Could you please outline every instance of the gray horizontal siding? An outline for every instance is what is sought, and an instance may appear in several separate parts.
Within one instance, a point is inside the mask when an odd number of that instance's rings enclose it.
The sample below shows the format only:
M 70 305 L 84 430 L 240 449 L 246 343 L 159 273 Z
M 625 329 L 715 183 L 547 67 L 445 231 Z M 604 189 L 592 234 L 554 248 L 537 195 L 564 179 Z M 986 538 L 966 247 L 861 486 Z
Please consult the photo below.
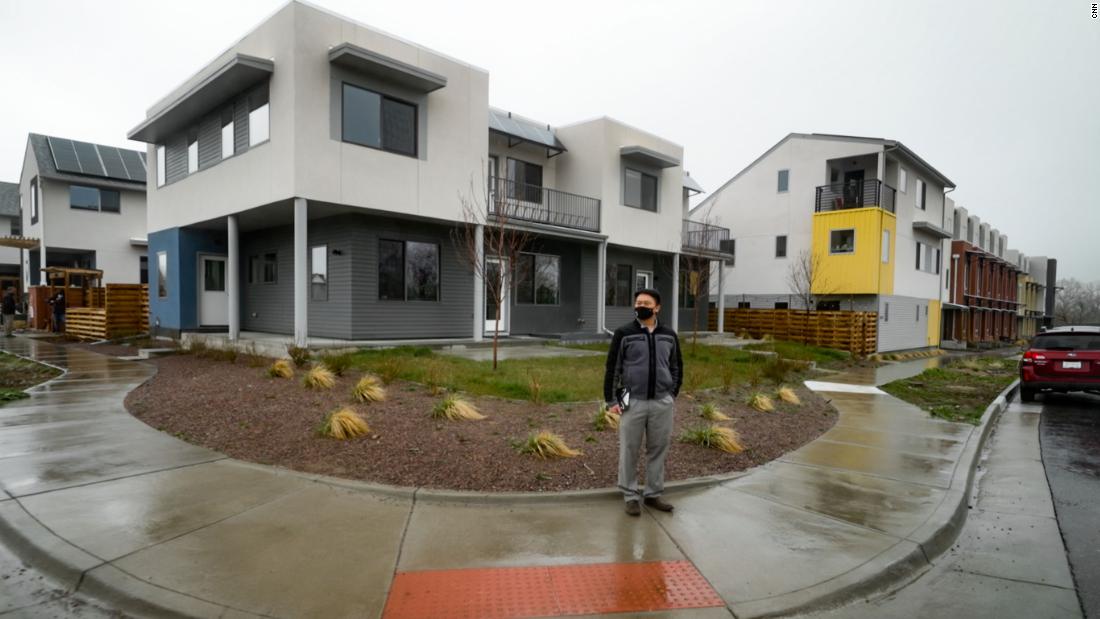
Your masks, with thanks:
M 582 252 L 584 245 L 556 239 L 539 239 L 533 241 L 529 250 L 539 253 L 560 256 L 559 304 L 555 305 L 518 304 L 513 290 L 511 309 L 510 332 L 516 334 L 541 334 L 571 332 L 587 329 L 582 310 L 582 298 L 596 296 L 595 283 L 588 289 L 583 289 Z M 593 272 L 589 277 L 594 279 L 595 261 L 589 267 Z
M 187 176 L 187 138 L 185 134 L 181 134 L 170 138 L 165 145 L 166 157 L 166 181 L 170 183 L 183 178 Z
M 602 325 L 597 325 L 599 304 L 603 302 L 603 291 L 597 289 L 599 285 L 598 260 L 598 247 L 594 245 L 582 245 L 581 250 L 581 271 L 580 276 L 582 293 L 580 314 L 584 324 L 577 330 L 594 331 L 602 329 Z
M 929 304 L 928 300 L 902 296 L 884 295 L 879 297 L 878 348 L 879 352 L 920 348 L 928 346 L 927 330 L 928 326 L 924 308 Z M 887 319 L 885 307 L 889 303 L 889 314 Z
M 618 247 L 609 247 L 607 251 L 607 266 L 620 264 L 632 266 L 632 274 L 639 270 L 652 271 L 654 280 L 654 286 L 662 297 L 662 314 L 665 319 L 670 319 L 672 314 L 673 283 L 671 257 L 646 252 L 630 250 Z M 632 299 L 627 306 L 606 306 L 606 326 L 612 330 L 634 319 Z M 606 279 L 605 284 L 610 285 L 610 281 Z
M 220 115 L 206 117 L 200 124 L 198 132 L 198 146 L 199 168 L 203 169 L 220 161 L 221 157 Z

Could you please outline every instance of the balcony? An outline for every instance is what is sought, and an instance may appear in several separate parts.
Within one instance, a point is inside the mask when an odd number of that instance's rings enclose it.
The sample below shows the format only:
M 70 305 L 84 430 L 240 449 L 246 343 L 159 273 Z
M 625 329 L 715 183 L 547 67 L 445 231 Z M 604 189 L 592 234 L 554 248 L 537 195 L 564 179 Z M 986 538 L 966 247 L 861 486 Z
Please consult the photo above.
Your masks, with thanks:
M 489 177 L 488 215 L 505 218 L 509 220 L 551 225 L 593 232 L 600 232 L 600 199 L 579 195 L 535 185 L 521 183 L 498 177 Z
M 688 220 L 683 220 L 682 237 L 682 249 L 688 253 L 694 252 L 698 253 L 721 254 L 728 255 L 733 253 L 730 241 L 730 229 L 705 223 Z
M 816 188 L 815 212 L 824 212 L 871 207 L 881 208 L 891 213 L 895 213 L 895 204 L 896 190 L 877 179 L 860 180 L 853 180 L 820 186 Z

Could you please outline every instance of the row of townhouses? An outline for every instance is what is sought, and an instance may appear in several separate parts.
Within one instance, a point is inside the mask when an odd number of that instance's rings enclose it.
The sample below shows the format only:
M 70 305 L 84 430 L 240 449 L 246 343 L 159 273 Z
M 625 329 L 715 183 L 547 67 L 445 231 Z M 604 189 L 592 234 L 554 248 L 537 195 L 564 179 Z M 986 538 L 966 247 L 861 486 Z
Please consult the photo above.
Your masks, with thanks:
M 733 257 L 723 260 L 721 277 L 711 279 L 726 282 L 725 293 L 713 281 L 711 289 L 723 307 L 806 309 L 806 297 L 796 294 L 798 277 L 812 289 L 813 309 L 877 312 L 879 352 L 938 346 L 952 347 L 993 345 L 1029 336 L 1052 322 L 1056 260 L 1040 257 L 1028 257 L 1007 247 L 1007 237 L 954 203 L 950 195 L 955 183 L 900 141 L 852 136 L 791 133 L 712 193 L 692 210 L 695 218 L 734 230 L 727 246 Z
M 204 332 L 284 334 L 303 346 L 310 339 L 482 338 L 491 333 L 548 335 L 603 334 L 632 317 L 632 291 L 647 286 L 662 291 L 665 318 L 682 329 L 705 325 L 710 307 L 801 308 L 787 281 L 792 262 L 808 256 L 815 264 L 815 308 L 878 311 L 879 351 L 993 342 L 1032 334 L 1051 313 L 1055 262 L 1006 249 L 1007 239 L 952 203 L 953 182 L 899 141 L 792 133 L 689 211 L 688 199 L 704 191 L 684 170 L 682 145 L 607 117 L 557 127 L 489 106 L 487 71 L 305 3 L 293 0 L 149 108 L 127 137 L 147 144 L 146 153 L 31 133 L 19 185 L 0 184 L 0 236 L 18 241 L 0 249 L 0 275 L 26 286 L 40 284 L 43 266 L 101 268 L 108 283 L 149 283 L 150 328 L 160 336 Z M 471 221 L 469 206 L 480 209 L 476 239 L 501 218 L 531 239 L 511 265 L 490 257 L 481 274 L 470 268 L 458 239 Z M 511 281 L 498 316 L 485 279 Z

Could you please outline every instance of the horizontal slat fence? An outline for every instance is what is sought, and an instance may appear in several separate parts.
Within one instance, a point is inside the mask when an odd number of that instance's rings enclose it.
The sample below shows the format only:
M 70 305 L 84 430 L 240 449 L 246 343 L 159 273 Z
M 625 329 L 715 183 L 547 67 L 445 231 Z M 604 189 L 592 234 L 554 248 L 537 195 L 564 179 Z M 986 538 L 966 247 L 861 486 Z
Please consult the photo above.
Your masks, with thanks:
M 65 319 L 65 330 L 67 335 L 83 339 L 111 339 L 143 333 L 147 331 L 147 287 L 140 284 L 107 284 L 106 289 L 93 289 L 102 292 L 103 303 L 101 307 L 74 307 L 67 309 Z
M 787 310 L 777 309 L 731 309 L 725 309 L 724 332 L 741 334 L 747 333 L 756 339 L 768 335 L 778 340 L 785 340 L 848 351 L 857 356 L 873 354 L 877 348 L 877 312 Z M 717 330 L 717 310 L 713 309 L 709 312 L 708 329 L 712 331 Z

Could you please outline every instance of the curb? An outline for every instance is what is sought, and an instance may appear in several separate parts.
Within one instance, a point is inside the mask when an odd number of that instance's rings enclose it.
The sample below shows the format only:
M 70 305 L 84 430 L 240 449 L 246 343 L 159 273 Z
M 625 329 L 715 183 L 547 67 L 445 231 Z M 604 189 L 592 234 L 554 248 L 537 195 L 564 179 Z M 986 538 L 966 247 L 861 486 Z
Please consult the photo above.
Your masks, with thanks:
M 853 570 L 799 591 L 735 606 L 738 617 L 775 617 L 833 609 L 864 598 L 874 593 L 895 590 L 908 583 L 932 566 L 934 560 L 951 547 L 964 526 L 969 513 L 969 499 L 981 453 L 994 425 L 1018 392 L 1018 378 L 998 395 L 983 413 L 980 424 L 968 437 L 943 500 L 923 524 L 896 544 Z

